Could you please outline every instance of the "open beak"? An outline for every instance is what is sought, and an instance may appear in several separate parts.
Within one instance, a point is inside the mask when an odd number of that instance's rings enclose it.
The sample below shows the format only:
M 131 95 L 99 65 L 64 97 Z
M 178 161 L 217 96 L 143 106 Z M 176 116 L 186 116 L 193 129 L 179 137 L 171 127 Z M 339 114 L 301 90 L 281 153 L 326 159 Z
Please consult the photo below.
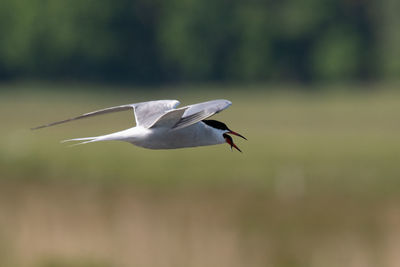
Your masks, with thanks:
M 226 139 L 227 142 L 231 147 L 230 147 L 232 151 L 232 146 L 233 147 L 239 151 L 239 152 L 243 152 L 235 145 L 237 144 L 234 144 L 232 140 L 228 139 Z
M 235 145 L 237 144 L 234 144 L 232 137 L 228 135 L 224 134 L 224 137 L 226 141 L 230 146 L 230 147 L 232 151 L 232 147 L 233 147 L 239 151 L 239 152 L 243 152 Z
M 231 149 L 232 151 L 232 147 L 233 147 L 239 151 L 239 152 L 243 152 L 236 146 L 237 145 L 232 142 L 233 143 L 229 145 L 231 145 Z
M 240 134 L 236 132 L 229 130 L 230 131 L 226 133 L 231 134 L 232 134 L 240 137 L 246 140 L 248 139 L 246 138 Z

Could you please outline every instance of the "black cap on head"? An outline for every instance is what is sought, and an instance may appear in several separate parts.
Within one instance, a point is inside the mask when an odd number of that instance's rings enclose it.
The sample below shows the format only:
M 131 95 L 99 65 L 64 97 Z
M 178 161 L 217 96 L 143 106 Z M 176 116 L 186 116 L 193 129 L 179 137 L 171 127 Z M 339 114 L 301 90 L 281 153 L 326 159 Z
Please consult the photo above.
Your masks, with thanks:
M 224 123 L 214 120 L 202 120 L 202 122 L 211 127 L 219 130 L 226 131 L 228 132 L 223 133 L 223 137 L 227 143 L 231 146 L 231 150 L 233 147 L 239 151 L 242 152 L 234 143 L 232 137 L 229 135 L 227 134 L 232 134 L 240 137 L 247 140 L 245 137 L 229 129 Z
M 202 122 L 203 122 L 209 126 L 220 130 L 229 130 L 227 126 L 223 123 L 215 120 L 202 120 Z
M 229 134 L 232 134 L 240 137 L 246 140 L 248 140 L 245 137 L 239 134 L 238 133 L 231 130 L 223 123 L 219 121 L 213 120 L 202 120 L 202 122 L 209 126 L 214 128 L 217 129 L 224 131 L 228 131 Z

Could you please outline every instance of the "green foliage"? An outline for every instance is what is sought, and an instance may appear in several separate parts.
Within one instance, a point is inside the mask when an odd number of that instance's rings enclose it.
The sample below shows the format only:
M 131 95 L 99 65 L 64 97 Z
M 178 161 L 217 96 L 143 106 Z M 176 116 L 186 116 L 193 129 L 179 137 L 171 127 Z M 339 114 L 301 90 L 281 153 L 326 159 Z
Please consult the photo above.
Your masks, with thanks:
M 79 79 L 142 82 L 187 81 L 230 81 L 299 80 L 303 81 L 353 79 L 376 77 L 396 77 L 400 69 L 397 58 L 399 44 L 397 6 L 396 1 L 386 0 L 380 3 L 321 0 L 250 1 L 174 0 L 169 1 L 123 0 L 102 0 L 98 1 L 2 0 L 0 7 L 0 79 L 34 77 L 48 79 Z
M 350 79 L 356 77 L 360 69 L 361 59 L 361 51 L 360 49 L 362 45 L 358 38 L 356 32 L 344 27 L 336 27 L 332 29 L 327 29 L 320 40 L 316 44 L 312 61 L 313 71 L 318 78 L 330 80 L 343 79 Z
M 400 75 L 400 35 L 399 26 L 400 28 L 400 17 L 398 13 L 400 9 L 400 2 L 395 0 L 382 0 L 379 5 L 372 6 L 375 8 L 373 14 L 377 29 L 376 34 L 379 39 L 377 52 L 379 63 L 379 67 L 376 71 L 387 78 L 398 78 Z

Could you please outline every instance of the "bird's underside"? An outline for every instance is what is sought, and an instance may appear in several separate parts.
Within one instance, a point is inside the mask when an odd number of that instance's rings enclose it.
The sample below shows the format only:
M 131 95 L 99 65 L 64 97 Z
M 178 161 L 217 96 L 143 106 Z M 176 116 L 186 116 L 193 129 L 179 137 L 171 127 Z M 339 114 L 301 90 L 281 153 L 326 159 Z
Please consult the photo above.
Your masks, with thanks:
M 190 147 L 205 146 L 225 143 L 225 141 L 221 134 L 217 134 L 209 127 L 201 121 L 186 127 L 177 129 L 160 128 L 156 129 L 143 129 L 135 127 L 127 130 L 133 132 L 137 131 L 140 134 L 131 134 L 129 139 L 122 141 L 127 141 L 135 145 L 146 148 L 153 149 L 173 149 Z M 141 134 L 142 131 L 146 132 L 148 134 Z

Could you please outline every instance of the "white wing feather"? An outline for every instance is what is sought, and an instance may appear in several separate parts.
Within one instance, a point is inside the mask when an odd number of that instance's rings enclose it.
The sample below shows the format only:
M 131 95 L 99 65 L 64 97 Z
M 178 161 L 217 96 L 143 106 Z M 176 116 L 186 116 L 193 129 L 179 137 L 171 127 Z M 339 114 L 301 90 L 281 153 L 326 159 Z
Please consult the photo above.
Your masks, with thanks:
M 188 106 L 186 107 L 188 108 L 183 115 L 181 119 L 173 128 L 176 129 L 180 129 L 189 126 L 207 118 L 212 116 L 217 113 L 218 113 L 227 108 L 233 104 L 228 100 L 221 99 L 219 100 L 214 100 Z
M 214 115 L 229 107 L 232 103 L 230 101 L 221 99 L 222 100 L 214 100 L 197 104 L 191 105 L 178 109 L 175 108 L 181 103 L 177 100 L 164 100 L 152 101 L 130 104 L 107 108 L 83 114 L 79 116 L 39 126 L 31 129 L 33 130 L 52 126 L 76 120 L 105 114 L 133 109 L 137 126 L 141 126 L 146 128 L 155 127 L 161 125 L 168 125 L 173 129 L 180 129 L 189 126 Z M 173 120 L 174 124 L 171 123 Z
M 135 117 L 137 126 L 141 126 L 147 128 L 151 127 L 154 123 L 158 121 L 159 118 L 167 112 L 176 108 L 180 103 L 178 100 L 159 100 L 157 101 L 151 101 L 134 104 Z
M 76 120 L 105 114 L 115 112 L 123 111 L 132 109 L 134 112 L 136 123 L 139 126 L 148 127 L 152 125 L 155 121 L 167 111 L 175 108 L 181 103 L 176 100 L 160 100 L 158 101 L 152 101 L 130 104 L 112 107 L 99 110 L 87 113 L 71 118 L 47 124 L 32 128 L 32 130 L 48 127 Z

